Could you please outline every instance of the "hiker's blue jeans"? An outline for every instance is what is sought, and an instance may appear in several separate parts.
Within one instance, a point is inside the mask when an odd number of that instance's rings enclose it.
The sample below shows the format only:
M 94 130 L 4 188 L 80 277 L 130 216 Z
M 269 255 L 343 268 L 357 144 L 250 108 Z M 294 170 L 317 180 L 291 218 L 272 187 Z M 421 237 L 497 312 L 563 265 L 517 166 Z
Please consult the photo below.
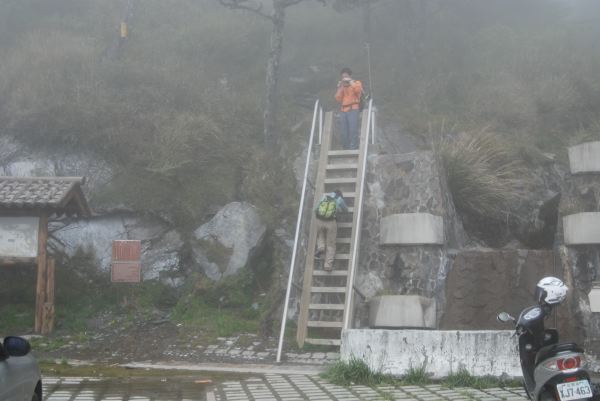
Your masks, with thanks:
M 351 111 L 341 112 L 340 115 L 341 142 L 344 149 L 358 149 L 359 143 L 359 135 L 358 131 L 359 121 L 359 110 L 349 110 Z

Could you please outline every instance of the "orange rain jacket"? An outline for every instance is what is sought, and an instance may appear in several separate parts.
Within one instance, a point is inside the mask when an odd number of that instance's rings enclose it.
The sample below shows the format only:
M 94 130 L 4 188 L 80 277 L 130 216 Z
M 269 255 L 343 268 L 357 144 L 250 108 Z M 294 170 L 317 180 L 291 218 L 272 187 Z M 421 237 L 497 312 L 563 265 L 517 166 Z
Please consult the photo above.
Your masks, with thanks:
M 335 97 L 336 101 L 341 104 L 341 111 L 344 112 L 352 110 L 358 110 L 359 108 L 360 99 L 362 92 L 362 85 L 361 81 L 354 80 L 352 84 L 348 86 L 341 85 L 337 90 Z

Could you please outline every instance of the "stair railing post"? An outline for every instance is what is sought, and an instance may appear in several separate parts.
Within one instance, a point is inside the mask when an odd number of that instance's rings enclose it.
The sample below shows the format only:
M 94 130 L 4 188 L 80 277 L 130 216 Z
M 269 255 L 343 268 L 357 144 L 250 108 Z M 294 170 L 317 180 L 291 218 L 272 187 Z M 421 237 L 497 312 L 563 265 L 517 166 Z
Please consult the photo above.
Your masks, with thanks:
M 354 283 L 354 275 L 359 253 L 359 244 L 361 224 L 363 199 L 364 187 L 366 175 L 366 168 L 368 151 L 369 137 L 372 121 L 373 105 L 373 101 L 371 98 L 369 102 L 367 128 L 368 131 L 365 137 L 365 145 L 361 177 L 360 192 L 355 195 L 358 197 L 358 210 L 356 210 L 356 202 L 355 205 L 355 213 L 357 213 L 356 227 L 355 228 L 357 231 L 354 237 L 353 252 L 349 274 L 347 287 L 350 289 L 347 293 L 343 329 L 345 330 L 349 328 L 352 308 L 352 299 Z
M 321 145 L 322 141 L 323 123 L 323 111 L 322 107 L 319 107 L 319 140 L 318 145 Z
M 282 319 L 281 324 L 279 341 L 276 360 L 278 364 L 281 360 L 281 356 L 287 318 L 288 307 L 294 272 L 295 262 L 298 246 L 301 223 L 304 205 L 306 188 L 308 179 L 309 167 L 311 158 L 313 142 L 318 113 L 320 120 L 322 115 L 322 111 L 318 98 L 315 102 L 312 124 L 309 141 L 305 166 L 304 176 L 300 204 L 298 214 L 295 234 L 294 245 L 291 258 L 288 281 Z M 319 133 L 322 129 L 322 125 L 319 121 Z
M 377 108 L 373 106 L 373 110 L 371 120 L 371 144 L 375 144 L 376 142 L 376 120 Z

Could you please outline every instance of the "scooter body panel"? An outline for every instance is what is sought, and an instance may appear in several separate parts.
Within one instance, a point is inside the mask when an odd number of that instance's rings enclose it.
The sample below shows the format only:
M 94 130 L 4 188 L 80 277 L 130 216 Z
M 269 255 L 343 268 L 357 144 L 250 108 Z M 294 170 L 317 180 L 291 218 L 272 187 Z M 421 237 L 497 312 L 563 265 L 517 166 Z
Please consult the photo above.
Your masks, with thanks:
M 559 399 L 555 385 L 572 380 L 589 380 L 589 374 L 581 368 L 577 368 L 565 371 L 549 368 L 547 364 L 551 364 L 553 360 L 580 357 L 582 361 L 584 359 L 584 355 L 580 353 L 570 352 L 563 352 L 543 360 L 538 363 L 534 371 L 534 377 L 535 389 L 532 395 L 534 400 L 538 400 L 543 391 L 546 390 L 550 391 L 558 401 Z
M 517 321 L 517 332 L 519 336 L 519 351 L 525 389 L 530 399 L 534 401 L 547 401 L 539 398 L 548 392 L 556 401 L 560 400 L 557 390 L 557 385 L 569 381 L 585 380 L 589 381 L 589 374 L 581 367 L 565 371 L 552 366 L 552 360 L 580 357 L 583 362 L 584 356 L 582 350 L 575 345 L 562 344 L 558 345 L 558 332 L 553 329 L 544 329 L 544 318 L 550 314 L 551 308 L 547 306 L 531 306 L 522 311 Z

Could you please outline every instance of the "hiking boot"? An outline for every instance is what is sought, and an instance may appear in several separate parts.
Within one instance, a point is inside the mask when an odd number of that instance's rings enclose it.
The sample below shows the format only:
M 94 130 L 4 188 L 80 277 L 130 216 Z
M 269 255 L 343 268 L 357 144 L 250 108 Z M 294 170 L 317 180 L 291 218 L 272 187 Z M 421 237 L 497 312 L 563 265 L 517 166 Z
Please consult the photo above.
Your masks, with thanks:
M 328 272 L 329 272 L 333 271 L 333 267 L 334 266 L 330 265 L 325 264 L 322 269 Z
M 317 251 L 315 253 L 315 259 L 322 259 L 324 255 L 325 251 L 325 249 L 317 249 Z

